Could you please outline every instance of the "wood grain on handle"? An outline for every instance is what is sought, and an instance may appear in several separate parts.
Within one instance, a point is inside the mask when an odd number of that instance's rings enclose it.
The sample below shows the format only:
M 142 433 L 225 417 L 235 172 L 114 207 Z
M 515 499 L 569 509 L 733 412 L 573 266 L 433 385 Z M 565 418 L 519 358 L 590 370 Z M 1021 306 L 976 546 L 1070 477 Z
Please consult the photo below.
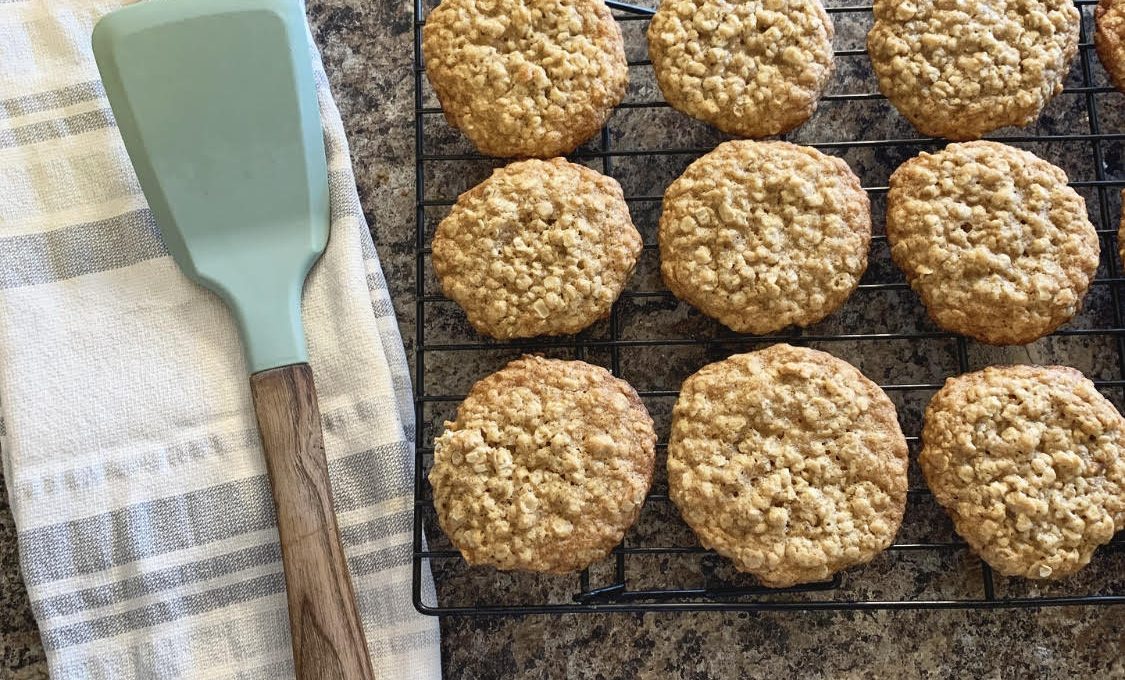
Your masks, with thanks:
M 324 451 L 319 410 L 311 370 L 305 363 L 258 372 L 250 377 L 255 408 L 275 502 L 287 591 L 294 660 L 298 680 L 325 679 L 370 680 L 373 676 L 334 513 Z

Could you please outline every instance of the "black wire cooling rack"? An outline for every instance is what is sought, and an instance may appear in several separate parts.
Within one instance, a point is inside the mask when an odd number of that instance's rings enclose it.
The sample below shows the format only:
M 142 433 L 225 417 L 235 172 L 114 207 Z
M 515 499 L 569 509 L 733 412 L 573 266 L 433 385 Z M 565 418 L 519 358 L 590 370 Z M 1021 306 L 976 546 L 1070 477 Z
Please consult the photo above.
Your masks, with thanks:
M 871 6 L 837 1 L 828 11 L 837 27 L 837 85 L 853 89 L 828 91 L 814 120 L 787 138 L 845 157 L 868 186 L 877 227 L 868 273 L 845 310 L 819 325 L 762 338 L 734 335 L 677 301 L 658 283 L 653 237 L 663 186 L 632 181 L 661 163 L 680 169 L 715 146 L 722 136 L 669 109 L 652 84 L 642 36 L 652 9 L 609 1 L 626 35 L 633 88 L 599 137 L 570 156 L 620 180 L 646 244 L 639 271 L 606 322 L 577 336 L 498 343 L 476 335 L 431 277 L 429 239 L 434 228 L 458 196 L 503 162 L 482 157 L 446 125 L 426 82 L 420 44 L 428 0 L 414 0 L 416 195 L 416 332 L 414 346 L 417 429 L 413 539 L 413 594 L 415 606 L 426 615 L 463 615 L 700 610 L 840 610 L 1028 607 L 1125 604 L 1125 540 L 1119 533 L 1080 574 L 1055 584 L 1000 577 L 972 555 L 928 492 L 915 466 L 921 410 L 946 377 L 998 362 L 995 351 L 932 327 L 899 273 L 889 262 L 881 227 L 887 168 L 945 142 L 917 136 L 877 91 L 862 41 L 871 20 Z M 432 457 L 432 442 L 472 382 L 486 373 L 466 375 L 465 365 L 498 367 L 525 351 L 597 362 L 635 384 L 664 433 L 679 379 L 711 361 L 781 341 L 824 348 L 860 366 L 896 401 L 911 450 L 912 468 L 907 516 L 896 544 L 871 564 L 844 572 L 831 581 L 778 590 L 764 588 L 697 543 L 677 515 L 661 479 L 665 446 L 658 444 L 657 478 L 639 522 L 607 560 L 573 577 L 502 573 L 489 568 L 469 568 L 439 531 L 426 476 Z M 1125 330 L 1114 218 L 1125 181 L 1125 131 L 1125 114 L 1125 98 L 1108 86 L 1091 42 L 1095 0 L 1077 0 L 1083 19 L 1079 56 L 1064 90 L 1035 127 L 991 138 L 1026 148 L 1064 167 L 1087 203 L 1102 241 L 1102 262 L 1082 315 L 1058 333 L 1020 352 L 1024 362 L 1077 364 L 1120 409 L 1125 405 Z M 849 107 L 880 106 L 860 124 L 834 125 Z M 882 351 L 893 356 L 881 371 L 869 368 L 864 360 Z M 669 367 L 666 383 L 633 376 Z M 437 591 L 431 593 L 422 576 L 432 571 Z M 880 295 L 897 300 L 874 313 Z M 653 135 L 653 116 L 665 122 Z

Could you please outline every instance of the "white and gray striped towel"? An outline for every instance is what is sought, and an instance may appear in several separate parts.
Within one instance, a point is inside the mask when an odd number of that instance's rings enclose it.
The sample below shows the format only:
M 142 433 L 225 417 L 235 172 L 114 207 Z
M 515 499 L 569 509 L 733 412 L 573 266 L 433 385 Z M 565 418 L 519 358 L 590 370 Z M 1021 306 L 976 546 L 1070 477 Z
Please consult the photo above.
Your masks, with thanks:
M 17 527 L 22 568 L 54 678 L 276 678 L 292 676 L 286 604 L 274 519 L 240 345 L 230 314 L 217 298 L 187 280 L 166 253 L 113 122 L 88 45 L 93 23 L 122 0 L 0 0 L 0 405 L 4 472 Z M 332 233 L 328 249 L 306 285 L 304 312 L 338 517 L 373 661 L 381 678 L 434 678 L 440 675 L 437 621 L 415 613 L 410 596 L 412 406 L 406 362 L 383 275 L 358 201 L 341 120 L 328 90 L 318 54 L 314 54 L 331 177 Z

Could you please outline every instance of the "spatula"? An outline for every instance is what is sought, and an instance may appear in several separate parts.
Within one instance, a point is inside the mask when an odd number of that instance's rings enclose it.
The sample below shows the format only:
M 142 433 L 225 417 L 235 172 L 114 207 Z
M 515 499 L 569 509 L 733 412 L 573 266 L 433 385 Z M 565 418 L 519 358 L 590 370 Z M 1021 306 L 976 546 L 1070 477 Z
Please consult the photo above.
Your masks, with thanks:
M 372 672 L 335 519 L 322 440 L 321 423 L 300 314 L 300 299 L 306 275 L 327 244 L 329 225 L 327 168 L 302 6 L 298 0 L 151 0 L 120 9 L 104 17 L 93 30 L 93 47 L 105 89 L 139 181 L 172 256 L 189 277 L 220 295 L 233 311 L 243 339 L 257 419 L 277 512 L 297 678 L 371 678 Z

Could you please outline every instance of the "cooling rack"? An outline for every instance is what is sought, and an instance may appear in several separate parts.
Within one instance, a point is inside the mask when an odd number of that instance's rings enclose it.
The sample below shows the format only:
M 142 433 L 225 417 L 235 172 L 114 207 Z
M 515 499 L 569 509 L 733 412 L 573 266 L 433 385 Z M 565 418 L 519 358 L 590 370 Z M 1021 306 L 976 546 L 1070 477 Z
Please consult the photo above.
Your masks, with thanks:
M 837 28 L 835 84 L 810 122 L 785 138 L 846 157 L 872 197 L 875 228 L 869 271 L 844 310 L 818 325 L 759 338 L 734 334 L 675 300 L 658 281 L 654 236 L 664 185 L 725 137 L 669 109 L 653 84 L 642 37 L 653 9 L 609 1 L 627 39 L 631 90 L 600 136 L 569 157 L 619 179 L 646 245 L 638 272 L 606 321 L 576 336 L 500 343 L 475 334 L 455 305 L 441 295 L 431 271 L 429 242 L 434 228 L 458 196 L 503 162 L 482 157 L 446 124 L 425 79 L 420 34 L 431 0 L 414 0 L 414 50 L 416 186 L 416 332 L 413 342 L 416 433 L 413 545 L 413 599 L 417 610 L 430 615 L 509 615 L 549 613 L 715 610 L 830 610 L 994 608 L 1125 604 L 1125 538 L 1120 534 L 1096 553 L 1091 566 L 1060 583 L 1036 583 L 999 576 L 971 554 L 921 480 L 916 464 L 922 408 L 947 377 L 999 362 L 1068 363 L 1082 369 L 1119 408 L 1125 406 L 1125 333 L 1115 220 L 1125 179 L 1125 131 L 1125 107 L 1125 98 L 1108 86 L 1092 45 L 1094 0 L 1076 1 L 1083 17 L 1079 53 L 1065 89 L 1032 129 L 1003 131 L 989 138 L 1026 148 L 1063 167 L 1084 198 L 1101 239 L 1102 261 L 1082 315 L 1059 332 L 1026 348 L 1005 351 L 982 346 L 934 327 L 889 258 L 881 230 L 888 171 L 920 151 L 939 149 L 944 141 L 917 136 L 878 92 L 862 42 L 871 21 L 871 6 L 843 0 L 827 8 Z M 856 364 L 895 399 L 911 451 L 911 484 L 906 517 L 897 542 L 871 564 L 838 574 L 832 581 L 782 589 L 765 589 L 698 544 L 674 511 L 662 478 L 668 417 L 680 380 L 706 363 L 781 341 L 824 349 Z M 432 441 L 473 381 L 527 351 L 601 364 L 635 385 L 658 424 L 657 477 L 639 522 L 608 559 L 573 577 L 505 573 L 466 565 L 438 528 L 426 475 L 432 460 Z M 423 584 L 433 572 L 436 591 Z

